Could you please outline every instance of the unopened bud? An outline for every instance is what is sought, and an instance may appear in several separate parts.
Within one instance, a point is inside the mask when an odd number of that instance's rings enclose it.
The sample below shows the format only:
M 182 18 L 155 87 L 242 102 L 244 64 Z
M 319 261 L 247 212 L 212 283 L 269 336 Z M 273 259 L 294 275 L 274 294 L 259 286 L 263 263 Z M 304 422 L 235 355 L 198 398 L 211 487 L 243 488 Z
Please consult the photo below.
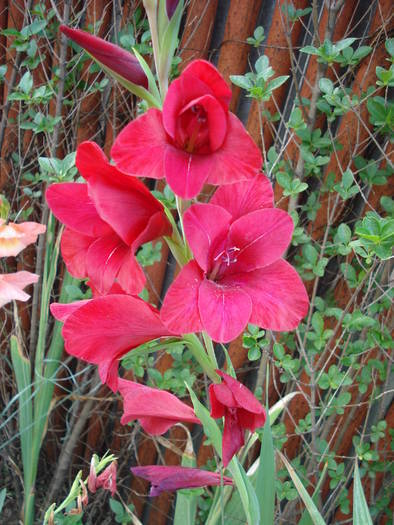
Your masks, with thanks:
M 108 69 L 130 82 L 136 85 L 148 88 L 148 79 L 138 61 L 134 55 L 122 48 L 112 43 L 106 41 L 98 37 L 78 29 L 72 29 L 61 24 L 60 30 L 69 38 L 79 45 L 95 59 Z

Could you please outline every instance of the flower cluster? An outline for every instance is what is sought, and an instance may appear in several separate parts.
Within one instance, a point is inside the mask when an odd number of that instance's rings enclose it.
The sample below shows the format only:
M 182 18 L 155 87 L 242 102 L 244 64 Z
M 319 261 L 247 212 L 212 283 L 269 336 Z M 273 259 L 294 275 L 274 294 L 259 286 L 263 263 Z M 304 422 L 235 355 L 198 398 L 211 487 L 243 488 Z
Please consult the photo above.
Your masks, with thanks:
M 64 260 L 72 276 L 86 279 L 93 292 L 93 299 L 67 305 L 52 304 L 52 314 L 62 322 L 66 352 L 98 366 L 101 380 L 115 392 L 119 390 L 124 402 L 123 425 L 138 419 L 143 429 L 151 435 L 163 434 L 175 423 L 201 424 L 192 407 L 176 398 L 173 394 L 120 378 L 118 374 L 118 361 L 131 350 L 150 342 L 159 342 L 162 348 L 171 340 L 186 341 L 186 334 L 202 333 L 217 342 L 226 343 L 238 337 L 249 323 L 277 331 L 294 329 L 307 312 L 308 298 L 303 284 L 295 270 L 282 258 L 291 240 L 294 225 L 289 214 L 273 207 L 273 192 L 269 180 L 260 172 L 262 161 L 261 153 L 237 117 L 229 111 L 231 91 L 216 68 L 205 60 L 195 60 L 170 85 L 161 109 L 152 108 L 127 125 L 117 137 L 111 151 L 112 164 L 95 143 L 86 142 L 77 147 L 76 166 L 86 182 L 53 184 L 45 194 L 52 212 L 65 226 L 61 246 Z M 142 244 L 162 236 L 168 237 L 170 248 L 179 244 L 181 237 L 170 214 L 137 177 L 164 178 L 181 203 L 180 210 L 186 210 L 179 218 L 185 243 L 181 248 L 187 260 L 167 292 L 160 311 L 137 296 L 145 286 L 145 276 L 134 255 Z M 235 378 L 219 370 L 211 362 L 210 377 L 217 381 L 209 387 L 211 418 L 225 419 L 221 454 L 223 466 L 227 466 L 244 443 L 245 432 L 264 426 L 266 411 L 252 393 Z M 152 497 L 164 490 L 220 484 L 220 475 L 196 469 L 148 466 L 132 468 L 133 473 L 152 482 Z M 87 36 L 64 28 L 63 32 L 85 47 L 97 60 L 130 81 L 147 88 L 147 82 L 134 60 Z M 198 197 L 206 183 L 218 187 L 208 203 L 199 201 Z M 206 366 L 211 360 L 206 353 L 200 360 Z M 223 484 L 231 484 L 231 479 L 223 477 Z M 114 51 L 112 62 L 107 58 Z

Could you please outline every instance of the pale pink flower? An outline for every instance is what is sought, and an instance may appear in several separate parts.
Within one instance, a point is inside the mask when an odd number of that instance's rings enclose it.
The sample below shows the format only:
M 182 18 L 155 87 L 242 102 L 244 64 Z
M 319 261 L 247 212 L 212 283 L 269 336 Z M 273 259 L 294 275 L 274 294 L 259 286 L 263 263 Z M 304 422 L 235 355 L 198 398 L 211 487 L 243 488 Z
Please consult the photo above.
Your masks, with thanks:
M 12 300 L 27 301 L 30 296 L 23 291 L 25 287 L 38 281 L 39 275 L 24 271 L 6 274 L 0 274 L 0 308 Z
M 0 257 L 16 256 L 30 244 L 35 243 L 38 235 L 46 231 L 46 226 L 35 222 L 23 222 L 19 224 L 11 223 L 6 224 L 5 220 L 0 218 Z

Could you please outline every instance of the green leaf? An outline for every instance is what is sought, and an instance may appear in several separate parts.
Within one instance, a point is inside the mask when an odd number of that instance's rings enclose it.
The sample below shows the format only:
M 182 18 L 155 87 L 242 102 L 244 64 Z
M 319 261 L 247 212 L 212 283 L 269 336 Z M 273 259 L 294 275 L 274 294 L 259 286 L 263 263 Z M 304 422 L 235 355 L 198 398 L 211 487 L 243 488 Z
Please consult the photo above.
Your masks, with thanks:
M 259 496 L 260 513 L 261 523 L 265 525 L 274 525 L 275 501 L 275 455 L 271 430 L 270 418 L 267 417 L 264 427 L 260 453 L 260 460 L 257 472 L 256 487 L 256 492 Z
M 317 55 L 318 53 L 317 49 L 313 46 L 309 45 L 300 49 L 301 52 L 309 54 Z
M 0 513 L 1 513 L 5 500 L 7 492 L 6 488 L 3 488 L 0 492 Z
M 204 432 L 209 439 L 212 443 L 219 456 L 222 457 L 222 435 L 220 430 L 215 420 L 211 417 L 209 412 L 205 406 L 200 402 L 194 392 L 186 382 L 186 386 L 189 392 L 195 413 L 200 420 L 203 426 Z
M 29 94 L 33 86 L 33 78 L 30 72 L 28 70 L 22 77 L 18 85 L 19 89 L 25 94 Z
M 29 360 L 23 355 L 20 343 L 15 336 L 11 336 L 11 357 L 17 385 L 19 398 L 19 403 L 18 420 L 21 445 L 24 481 L 25 507 L 28 501 L 32 496 L 33 484 L 32 454 L 33 430 L 33 413 L 31 383 L 31 365 Z
M 385 42 L 385 46 L 387 51 L 391 57 L 394 57 L 394 38 L 390 38 Z
M 330 79 L 326 78 L 322 78 L 319 82 L 319 86 L 321 91 L 326 94 L 331 94 L 333 91 L 334 87 L 333 83 Z
M 254 488 L 241 465 L 236 457 L 233 457 L 228 467 L 232 475 L 240 496 L 244 510 L 247 519 L 247 523 L 254 524 L 260 524 L 260 516 L 259 503 Z
M 348 244 L 350 242 L 351 238 L 351 231 L 348 225 L 342 222 L 338 228 L 336 237 L 339 241 L 344 244 Z
M 246 90 L 250 90 L 253 86 L 253 83 L 249 77 L 245 75 L 230 75 L 230 79 L 233 84 Z
M 299 478 L 294 469 L 290 463 L 284 455 L 279 451 L 277 452 L 285 466 L 296 488 L 299 495 L 303 501 L 308 511 L 314 525 L 326 525 L 323 518 L 319 512 L 313 500 Z
M 338 51 L 341 51 L 346 48 L 351 46 L 356 40 L 356 38 L 345 38 L 347 39 L 343 39 L 335 43 L 335 46 Z
M 328 465 L 326 462 L 323 468 L 318 482 L 312 496 L 312 500 L 314 501 L 315 505 L 321 493 L 321 486 L 324 480 L 326 473 Z M 299 525 L 313 525 L 313 522 L 307 510 L 305 510 L 298 524 Z
M 275 90 L 287 81 L 289 77 L 290 76 L 286 75 L 284 76 L 280 76 L 275 78 L 271 81 L 268 84 L 268 90 L 271 91 Z
M 353 514 L 353 525 L 373 525 L 372 519 L 371 517 L 363 490 L 360 477 L 357 458 L 355 462 L 354 473 L 354 491 Z
M 303 254 L 309 263 L 314 264 L 317 262 L 318 258 L 318 253 L 316 249 L 310 244 L 307 244 L 303 249 Z

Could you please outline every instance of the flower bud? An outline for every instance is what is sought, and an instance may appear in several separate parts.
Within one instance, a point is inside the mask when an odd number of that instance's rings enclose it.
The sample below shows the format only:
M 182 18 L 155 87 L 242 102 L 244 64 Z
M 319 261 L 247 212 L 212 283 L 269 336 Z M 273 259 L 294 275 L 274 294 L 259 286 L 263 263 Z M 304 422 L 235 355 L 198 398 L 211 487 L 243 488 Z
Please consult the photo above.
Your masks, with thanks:
M 60 30 L 69 38 L 79 45 L 97 61 L 104 66 L 115 73 L 133 84 L 148 88 L 148 79 L 138 61 L 133 54 L 118 46 L 86 32 L 78 29 L 72 29 L 61 24 Z
M 179 0 L 166 0 L 166 9 L 168 18 L 171 19 L 178 6 Z

